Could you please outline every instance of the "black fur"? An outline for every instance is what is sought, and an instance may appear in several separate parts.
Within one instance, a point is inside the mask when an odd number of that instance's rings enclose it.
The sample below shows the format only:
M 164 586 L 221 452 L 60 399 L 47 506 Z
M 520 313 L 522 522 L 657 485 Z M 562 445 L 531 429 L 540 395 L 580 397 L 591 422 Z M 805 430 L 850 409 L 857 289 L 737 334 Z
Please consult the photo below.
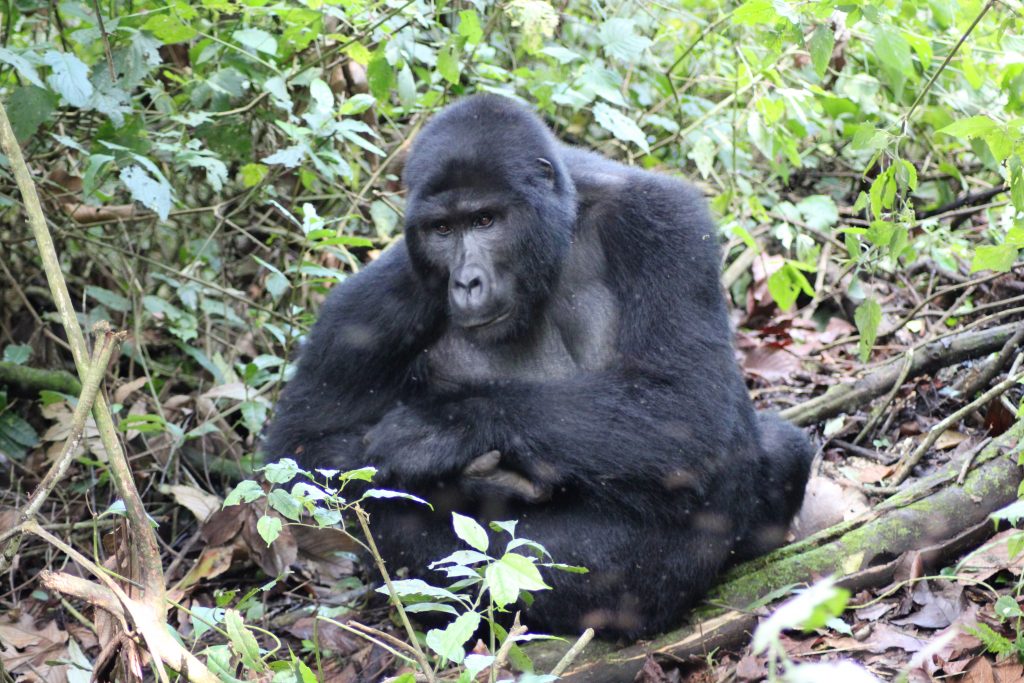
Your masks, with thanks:
M 729 323 L 720 285 L 718 236 L 698 190 L 672 177 L 638 170 L 559 143 L 531 112 L 504 97 L 478 96 L 457 102 L 434 117 L 415 142 L 404 174 L 408 192 L 405 241 L 333 290 L 314 326 L 263 447 L 269 459 L 295 455 L 306 466 L 346 468 L 375 464 L 381 484 L 424 494 L 437 504 L 437 512 L 393 500 L 374 508 L 373 527 L 388 564 L 427 576 L 426 565 L 455 547 L 448 513 L 453 508 L 490 519 L 520 519 L 518 534 L 543 543 L 556 561 L 587 566 L 590 574 L 545 573 L 555 591 L 539 592 L 524 621 L 533 628 L 566 633 L 594 625 L 605 635 L 645 636 L 676 624 L 726 565 L 776 547 L 802 500 L 812 449 L 801 431 L 771 415 L 754 413 L 734 358 Z M 489 451 L 499 451 L 501 470 L 515 472 L 534 485 L 535 497 L 501 485 L 501 478 L 467 477 L 463 469 Z

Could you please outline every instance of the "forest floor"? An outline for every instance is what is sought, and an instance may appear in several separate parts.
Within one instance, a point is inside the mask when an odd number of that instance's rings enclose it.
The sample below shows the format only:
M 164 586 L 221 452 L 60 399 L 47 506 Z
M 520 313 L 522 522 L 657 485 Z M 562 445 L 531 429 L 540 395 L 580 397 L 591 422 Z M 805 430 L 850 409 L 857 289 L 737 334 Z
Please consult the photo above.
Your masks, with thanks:
M 1012 458 L 1020 449 L 1010 430 L 1019 419 L 1021 346 L 1024 329 L 1024 279 L 1020 270 L 981 276 L 951 272 L 927 262 L 864 283 L 830 265 L 823 270 L 814 301 L 800 301 L 795 313 L 781 313 L 768 293 L 767 279 L 782 260 L 754 253 L 743 297 L 734 302 L 738 357 L 758 407 L 779 411 L 807 428 L 819 448 L 804 510 L 792 533 L 799 539 L 866 516 L 880 501 L 951 465 L 966 474 L 977 456 L 997 440 Z M 238 434 L 220 415 L 221 425 L 181 445 L 169 432 L 149 433 L 141 421 L 123 434 L 133 460 L 147 464 L 136 473 L 147 509 L 171 534 L 161 533 L 164 573 L 172 600 L 194 612 L 231 603 L 309 662 L 313 641 L 322 653 L 317 676 L 333 683 L 383 680 L 401 669 L 385 640 L 404 637 L 385 603 L 370 590 L 375 579 L 355 558 L 356 544 L 345 534 L 285 525 L 278 540 L 268 548 L 257 528 L 260 503 L 221 508 L 224 477 L 235 478 L 253 435 Z M 1024 566 L 1021 533 L 984 518 L 1006 502 L 978 499 L 983 523 L 961 524 L 948 515 L 924 537 L 911 539 L 900 556 L 883 558 L 891 570 L 855 587 L 841 621 L 811 633 L 786 633 L 781 642 L 792 661 L 856 660 L 884 681 L 905 673 L 910 681 L 953 680 L 987 683 L 1023 680 L 1020 596 Z M 42 569 L 78 571 L 49 545 L 26 542 L 0 589 L 0 663 L 17 681 L 82 682 L 87 671 L 109 681 L 110 643 L 100 642 L 111 625 L 36 582 Z M 97 510 L 88 492 L 97 486 L 87 453 L 103 452 L 90 422 L 80 460 L 44 512 L 45 525 L 99 559 L 111 571 L 127 574 L 134 559 L 124 544 L 123 519 L 115 509 Z M 748 628 L 714 648 L 682 658 L 652 654 L 635 678 L 646 683 L 762 680 L 767 677 L 768 657 L 751 653 Z M 14 524 L 20 493 L 33 490 L 72 428 L 69 404 L 58 400 L 35 410 L 14 391 L 11 407 L 37 429 L 41 443 L 19 460 L 2 458 L 6 491 L 0 513 L 0 531 Z M 159 407 L 168 422 L 188 423 L 191 415 L 214 415 L 213 402 L 232 387 L 190 392 L 168 382 Z M 860 361 L 851 291 L 868 287 L 882 306 L 878 337 L 867 363 Z M 143 391 L 146 375 L 130 373 L 112 389 L 110 399 L 133 416 L 153 412 L 152 397 Z M 170 617 L 179 633 L 193 635 L 203 627 L 181 609 Z M 760 619 L 772 612 L 773 602 L 744 611 Z M 314 604 L 341 626 L 313 619 Z M 12 315 L 4 314 L 8 330 L 17 327 Z M 10 385 L 29 380 L 7 377 Z

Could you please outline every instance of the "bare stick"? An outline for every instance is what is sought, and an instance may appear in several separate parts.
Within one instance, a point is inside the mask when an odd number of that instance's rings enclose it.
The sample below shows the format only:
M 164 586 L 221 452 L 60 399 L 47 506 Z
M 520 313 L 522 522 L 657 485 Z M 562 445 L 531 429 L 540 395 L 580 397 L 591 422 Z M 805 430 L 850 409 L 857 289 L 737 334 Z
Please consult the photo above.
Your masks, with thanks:
M 911 348 L 906 351 L 906 362 L 897 379 L 893 384 L 892 388 L 881 403 L 873 410 L 868 420 L 858 435 L 854 438 L 853 443 L 855 445 L 859 444 L 874 428 L 884 412 L 894 399 L 900 388 L 905 381 L 913 365 L 914 349 Z
M 588 627 L 581 635 L 574 645 L 568 650 L 551 671 L 551 675 L 560 676 L 572 663 L 593 638 L 595 634 L 594 629 Z
M 117 341 L 118 335 L 107 329 L 94 350 L 92 361 L 85 379 L 79 399 L 72 416 L 70 433 L 58 458 L 39 484 L 20 513 L 16 525 L 11 529 L 0 533 L 0 541 L 11 539 L 0 555 L 0 574 L 4 571 L 17 552 L 23 533 L 22 525 L 28 520 L 34 518 L 49 495 L 64 476 L 82 440 L 87 420 Z
M 415 632 L 393 584 L 382 557 L 379 552 L 369 528 L 368 515 L 362 507 L 357 504 L 352 508 L 355 512 L 375 563 L 384 581 L 393 604 L 394 604 L 405 629 L 411 645 L 415 652 L 417 660 L 422 669 L 424 676 L 432 683 L 435 679 L 432 668 L 416 637 Z

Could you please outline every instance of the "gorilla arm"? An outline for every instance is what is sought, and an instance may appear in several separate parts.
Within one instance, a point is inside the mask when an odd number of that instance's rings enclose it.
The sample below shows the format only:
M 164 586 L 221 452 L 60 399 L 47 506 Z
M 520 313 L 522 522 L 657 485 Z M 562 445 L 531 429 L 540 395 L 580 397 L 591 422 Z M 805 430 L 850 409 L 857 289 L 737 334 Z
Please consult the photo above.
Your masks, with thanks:
M 435 296 L 428 296 L 412 269 L 405 243 L 393 245 L 376 261 L 332 289 L 318 319 L 302 349 L 296 373 L 284 391 L 262 449 L 270 459 L 294 457 L 305 466 L 348 469 L 364 465 L 362 435 L 402 397 L 413 393 L 417 380 L 414 365 L 417 356 L 436 334 L 444 313 Z
M 741 449 L 757 450 L 755 417 L 734 359 L 726 310 L 718 281 L 718 251 L 714 228 L 695 189 L 653 174 L 625 172 L 611 192 L 583 207 L 582 228 L 596 230 L 606 256 L 605 273 L 620 310 L 614 362 L 603 370 L 537 382 L 501 381 L 409 403 L 391 411 L 367 435 L 369 459 L 392 475 L 396 485 L 409 487 L 454 477 L 475 458 L 494 449 L 502 454 L 501 467 L 521 472 L 540 490 L 577 485 L 622 501 L 623 491 L 692 490 L 698 497 L 715 482 L 725 455 L 734 463 L 746 460 Z M 623 489 L 615 484 L 627 482 L 640 485 Z

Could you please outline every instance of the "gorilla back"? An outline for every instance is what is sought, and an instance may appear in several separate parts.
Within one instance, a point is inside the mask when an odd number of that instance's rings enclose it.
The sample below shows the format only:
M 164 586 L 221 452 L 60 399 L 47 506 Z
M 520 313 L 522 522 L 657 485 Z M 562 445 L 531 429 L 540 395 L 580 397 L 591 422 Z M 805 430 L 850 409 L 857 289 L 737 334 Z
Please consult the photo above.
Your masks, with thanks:
M 511 100 L 485 94 L 462 100 L 436 115 L 415 140 L 404 173 L 407 195 L 405 239 L 331 292 L 302 352 L 294 378 L 284 392 L 263 448 L 269 458 L 293 456 L 308 467 L 353 468 L 369 464 L 379 468 L 377 483 L 426 495 L 436 510 L 390 501 L 374 509 L 374 531 L 388 564 L 439 582 L 426 566 L 455 548 L 448 512 L 454 509 L 488 519 L 520 519 L 519 534 L 544 544 L 556 561 L 587 566 L 590 574 L 549 573 L 546 578 L 554 590 L 538 594 L 525 619 L 532 628 L 566 632 L 592 625 L 605 635 L 643 636 L 676 624 L 726 565 L 777 546 L 801 503 L 811 458 L 810 444 L 799 430 L 771 415 L 755 414 L 733 356 L 730 327 L 720 285 L 716 230 L 698 191 L 677 179 L 624 166 L 593 153 L 561 145 L 533 113 Z

